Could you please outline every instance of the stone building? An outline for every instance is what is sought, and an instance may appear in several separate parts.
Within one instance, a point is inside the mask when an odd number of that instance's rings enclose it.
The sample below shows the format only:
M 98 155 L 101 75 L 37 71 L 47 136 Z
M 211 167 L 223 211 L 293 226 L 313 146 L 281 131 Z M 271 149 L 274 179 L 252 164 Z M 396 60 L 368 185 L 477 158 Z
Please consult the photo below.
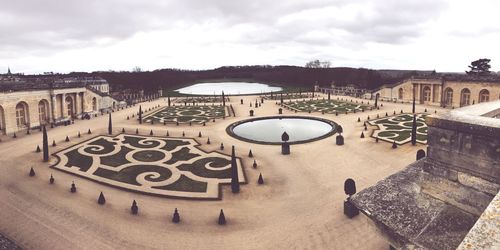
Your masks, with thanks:
M 388 85 L 384 85 L 372 92 L 370 97 L 375 98 L 378 94 L 380 99 L 388 101 L 403 102 L 412 102 L 414 92 L 417 103 L 446 107 L 461 107 L 478 103 L 491 101 L 500 99 L 500 77 L 494 75 L 481 77 L 458 74 L 431 74 L 427 75 L 414 77 L 409 78 L 395 84 Z
M 393 249 L 458 249 L 498 249 L 500 245 L 500 232 L 498 207 L 500 203 L 500 118 L 500 100 L 451 110 L 442 114 L 435 114 L 427 117 L 429 143 L 426 157 L 413 163 L 401 171 L 354 195 L 350 200 L 364 215 L 372 221 L 374 226 L 387 240 Z
M 109 95 L 109 84 L 103 79 L 98 77 L 68 78 L 53 75 L 47 76 L 25 76 L 18 74 L 12 74 L 9 69 L 8 73 L 4 75 L 0 75 L 0 134 L 7 134 L 38 127 L 45 124 L 59 124 L 72 119 L 80 118 L 85 114 L 93 115 L 92 114 L 118 108 L 125 105 Z

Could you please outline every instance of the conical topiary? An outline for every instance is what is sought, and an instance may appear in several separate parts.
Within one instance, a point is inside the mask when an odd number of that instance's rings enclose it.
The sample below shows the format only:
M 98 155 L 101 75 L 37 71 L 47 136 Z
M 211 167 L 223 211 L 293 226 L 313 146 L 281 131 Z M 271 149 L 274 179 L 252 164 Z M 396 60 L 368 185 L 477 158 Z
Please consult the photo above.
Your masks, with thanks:
M 37 153 L 41 152 L 41 150 L 38 144 L 36 150 Z
M 198 135 L 198 137 L 202 137 L 201 130 Z
M 139 134 L 139 131 L 137 127 L 135 133 L 138 134 Z
M 43 140 L 42 144 L 43 150 L 43 160 L 44 162 L 48 162 L 49 161 L 49 157 L 48 140 L 47 131 L 45 126 L 43 126 L 42 133 Z
M 264 181 L 261 172 L 258 179 L 258 184 L 260 184 L 260 185 L 264 184 Z
M 80 130 L 77 135 L 78 138 L 81 138 L 81 135 Z
M 169 134 L 169 131 L 167 130 L 166 135 L 168 138 Z
M 53 184 L 55 180 L 52 174 L 51 175 L 49 179 L 49 183 L 52 184 Z
M 413 118 L 412 124 L 411 139 L 411 143 L 414 147 L 416 145 L 417 135 L 417 129 L 416 116 L 414 113 Z
M 34 170 L 32 166 L 29 173 L 30 178 L 31 177 L 34 177 L 36 175 Z
M 122 128 L 122 133 L 125 133 L 125 128 Z
M 207 144 L 211 144 L 210 139 L 208 136 L 207 140 Z
M 175 208 L 174 213 L 172 218 L 172 222 L 175 223 L 179 223 L 180 221 L 180 216 L 178 212 L 177 208 Z
M 152 136 L 153 136 L 153 131 L 151 129 L 149 135 Z
M 139 124 L 142 124 L 142 107 L 140 104 L 138 115 Z
M 112 120 L 111 113 L 109 113 L 108 126 L 108 135 L 111 135 L 112 133 Z
M 360 118 L 359 116 L 357 122 L 360 122 L 361 121 Z
M 252 166 L 254 168 L 258 167 L 257 166 L 256 160 L 255 159 Z
M 221 209 L 220 212 L 218 222 L 219 225 L 225 225 L 226 223 L 225 215 L 224 214 L 223 209 Z
M 363 131 L 360 136 L 360 138 L 365 138 Z
M 52 145 L 54 148 L 56 145 L 56 143 L 54 139 Z
M 66 135 L 65 141 L 68 142 L 70 141 L 69 137 L 67 136 Z
M 136 201 L 134 199 L 131 207 L 131 212 L 133 215 L 137 215 L 138 213 L 138 209 L 139 209 Z
M 235 152 L 235 148 L 236 147 L 232 146 L 231 163 L 231 184 L 232 192 L 235 193 L 239 193 L 240 189 L 239 179 L 238 174 L 238 170 L 236 160 Z
M 89 128 L 87 134 L 91 134 L 91 130 Z
M 98 204 L 103 205 L 105 204 L 106 200 L 103 194 L 103 192 L 100 192 L 100 194 L 98 198 Z
M 253 154 L 251 148 L 249 151 L 248 157 L 253 157 Z

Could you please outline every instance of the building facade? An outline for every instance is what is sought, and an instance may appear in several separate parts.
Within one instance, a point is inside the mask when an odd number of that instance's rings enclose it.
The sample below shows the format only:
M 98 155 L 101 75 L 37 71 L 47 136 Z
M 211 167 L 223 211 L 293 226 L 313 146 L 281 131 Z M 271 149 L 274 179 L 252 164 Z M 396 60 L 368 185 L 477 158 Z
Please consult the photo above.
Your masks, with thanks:
M 20 75 L 14 75 L 9 73 L 5 75 L 0 75 L 0 134 L 8 134 L 33 128 L 37 128 L 42 125 L 55 124 L 59 124 L 69 120 L 80 118 L 85 114 L 93 115 L 92 114 L 118 108 L 124 106 L 124 104 L 113 98 L 108 93 L 102 92 L 110 89 L 108 84 L 103 78 L 63 78 L 55 76 L 27 77 Z
M 412 102 L 414 97 L 417 103 L 453 108 L 466 106 L 478 103 L 492 101 L 500 99 L 500 78 L 496 77 L 476 77 L 456 74 L 458 75 L 438 75 L 422 76 L 409 78 L 398 83 L 390 85 L 385 85 L 371 93 L 371 98 L 375 98 L 378 95 L 381 100 L 400 102 Z

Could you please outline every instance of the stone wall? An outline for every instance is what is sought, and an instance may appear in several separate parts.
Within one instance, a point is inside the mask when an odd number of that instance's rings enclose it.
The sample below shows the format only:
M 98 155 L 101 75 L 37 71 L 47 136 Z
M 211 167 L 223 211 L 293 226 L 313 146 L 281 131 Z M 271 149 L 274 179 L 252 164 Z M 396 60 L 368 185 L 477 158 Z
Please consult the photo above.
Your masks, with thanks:
M 428 157 L 425 165 L 425 169 L 454 181 L 486 191 L 489 191 L 492 195 L 496 195 L 500 182 L 500 120 L 490 117 L 484 117 L 483 115 L 498 110 L 494 107 L 500 107 L 500 101 L 496 101 L 467 107 L 462 109 L 439 115 L 432 115 L 427 118 L 429 144 Z M 472 124 L 470 120 L 476 120 Z
M 442 106 L 445 104 L 446 92 L 447 89 L 451 89 L 453 93 L 452 98 L 452 103 L 446 106 L 455 108 L 463 106 L 461 103 L 461 96 L 462 90 L 467 89 L 470 91 L 470 101 L 468 105 L 480 103 L 480 92 L 486 89 L 489 93 L 489 101 L 500 100 L 500 82 L 494 82 L 452 81 L 437 79 L 421 79 L 409 78 L 398 84 L 384 87 L 372 93 L 373 97 L 379 93 L 382 100 L 402 102 L 413 102 L 413 89 L 415 85 L 415 97 L 418 103 L 438 106 Z M 423 90 L 425 87 L 429 87 L 431 91 L 431 101 L 424 101 L 423 96 Z M 403 89 L 403 97 L 399 99 L 399 90 Z
M 70 119 L 68 115 L 68 108 L 65 101 L 66 98 L 72 99 L 74 118 L 78 118 L 84 112 L 93 112 L 92 99 L 95 97 L 99 106 L 97 110 L 107 110 L 113 108 L 113 102 L 117 108 L 123 106 L 118 101 L 107 95 L 100 95 L 86 88 L 79 87 L 77 88 L 71 88 L 22 91 L 0 92 L 0 134 L 11 134 L 15 132 L 26 130 L 28 128 L 38 128 L 41 124 L 39 108 L 39 103 L 42 101 L 47 104 L 47 123 L 55 123 Z M 16 107 L 19 103 L 23 103 L 26 108 L 26 127 L 18 127 L 16 117 Z

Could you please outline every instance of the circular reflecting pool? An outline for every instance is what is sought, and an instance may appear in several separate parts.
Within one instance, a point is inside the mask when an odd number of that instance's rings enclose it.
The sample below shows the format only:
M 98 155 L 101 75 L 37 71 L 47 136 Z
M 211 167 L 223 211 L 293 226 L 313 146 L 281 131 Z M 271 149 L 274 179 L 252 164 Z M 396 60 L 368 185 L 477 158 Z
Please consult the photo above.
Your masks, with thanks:
M 275 87 L 260 83 L 244 82 L 207 82 L 205 83 L 199 83 L 175 90 L 177 92 L 182 94 L 197 95 L 220 95 L 223 90 L 226 95 L 233 95 L 256 94 L 265 93 L 273 91 L 274 92 L 283 90 L 281 87 Z
M 278 117 L 265 117 L 246 120 L 231 124 L 226 130 L 231 136 L 244 141 L 262 144 L 281 144 L 281 135 L 285 132 L 290 136 L 289 144 L 303 143 L 321 139 L 332 135 L 336 132 L 337 124 L 331 121 L 324 119 L 312 117 L 290 116 Z

